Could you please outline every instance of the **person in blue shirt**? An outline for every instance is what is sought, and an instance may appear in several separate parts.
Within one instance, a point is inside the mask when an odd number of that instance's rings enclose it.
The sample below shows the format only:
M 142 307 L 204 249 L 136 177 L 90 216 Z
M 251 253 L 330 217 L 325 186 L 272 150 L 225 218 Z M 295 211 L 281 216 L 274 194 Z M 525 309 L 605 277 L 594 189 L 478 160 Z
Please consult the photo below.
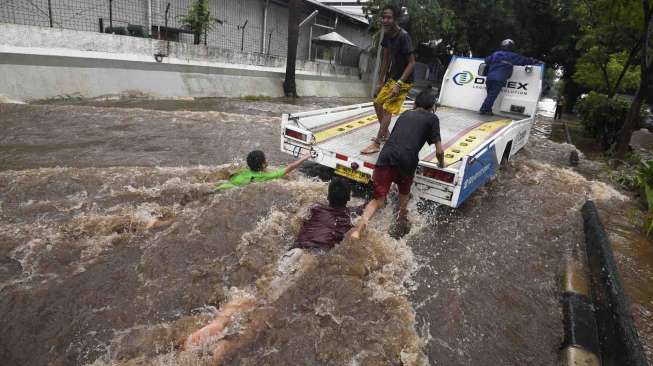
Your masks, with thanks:
M 513 65 L 529 65 L 541 63 L 541 62 L 533 58 L 522 56 L 514 52 L 515 44 L 512 39 L 506 39 L 501 42 L 501 50 L 495 52 L 484 60 L 487 68 L 486 77 L 486 89 L 487 95 L 480 109 L 480 114 L 485 115 L 493 115 L 492 111 L 493 105 L 502 88 L 506 83 L 512 74 Z

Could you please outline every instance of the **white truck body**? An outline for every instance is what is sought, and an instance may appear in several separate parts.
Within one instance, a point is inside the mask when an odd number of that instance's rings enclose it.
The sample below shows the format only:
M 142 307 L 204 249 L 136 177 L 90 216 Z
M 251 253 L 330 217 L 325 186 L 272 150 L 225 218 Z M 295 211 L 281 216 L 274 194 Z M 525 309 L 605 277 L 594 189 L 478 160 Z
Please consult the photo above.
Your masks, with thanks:
M 438 168 L 434 146 L 425 145 L 419 153 L 420 161 L 415 176 L 412 194 L 417 197 L 453 207 L 457 207 L 496 173 L 502 159 L 509 159 L 527 143 L 542 89 L 543 66 L 514 66 L 513 73 L 494 104 L 494 116 L 481 115 L 477 112 L 485 97 L 485 78 L 476 74 L 483 59 L 453 58 L 443 78 L 439 100 L 439 107 L 435 114 L 439 117 L 442 142 L 445 149 L 445 168 Z M 335 173 L 363 183 L 370 183 L 378 154 L 365 155 L 360 153 L 376 135 L 379 126 L 372 102 L 354 105 L 282 115 L 281 132 L 281 150 L 296 156 L 312 151 L 314 162 L 335 169 Z M 411 109 L 414 105 L 409 101 L 404 104 L 404 109 Z M 396 116 L 390 125 L 392 130 L 396 121 Z

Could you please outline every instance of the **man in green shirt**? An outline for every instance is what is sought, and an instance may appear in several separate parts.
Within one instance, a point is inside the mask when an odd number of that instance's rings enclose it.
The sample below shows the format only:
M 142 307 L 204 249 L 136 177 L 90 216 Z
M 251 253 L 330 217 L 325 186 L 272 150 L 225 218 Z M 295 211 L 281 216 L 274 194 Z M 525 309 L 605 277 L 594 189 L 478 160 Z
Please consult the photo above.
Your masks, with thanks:
M 266 170 L 267 166 L 267 162 L 264 153 L 258 149 L 249 153 L 246 160 L 247 162 L 248 168 L 231 176 L 228 181 L 217 185 L 215 189 L 216 192 L 223 191 L 231 188 L 243 186 L 255 182 L 263 182 L 284 177 L 299 167 L 302 163 L 310 158 L 310 154 L 307 154 L 301 158 L 285 167 L 270 171 Z

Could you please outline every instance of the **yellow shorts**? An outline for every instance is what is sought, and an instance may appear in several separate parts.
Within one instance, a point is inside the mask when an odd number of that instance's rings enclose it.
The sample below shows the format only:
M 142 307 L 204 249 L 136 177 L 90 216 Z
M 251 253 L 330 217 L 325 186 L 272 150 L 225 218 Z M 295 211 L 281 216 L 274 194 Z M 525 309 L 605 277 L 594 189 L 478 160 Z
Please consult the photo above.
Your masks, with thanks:
M 382 105 L 384 110 L 394 115 L 399 114 L 399 113 L 408 93 L 408 91 L 412 88 L 412 84 L 405 83 L 400 86 L 400 90 L 398 95 L 394 97 L 391 97 L 391 92 L 396 83 L 396 81 L 390 78 L 384 85 L 379 92 L 374 101 L 377 105 L 378 104 Z

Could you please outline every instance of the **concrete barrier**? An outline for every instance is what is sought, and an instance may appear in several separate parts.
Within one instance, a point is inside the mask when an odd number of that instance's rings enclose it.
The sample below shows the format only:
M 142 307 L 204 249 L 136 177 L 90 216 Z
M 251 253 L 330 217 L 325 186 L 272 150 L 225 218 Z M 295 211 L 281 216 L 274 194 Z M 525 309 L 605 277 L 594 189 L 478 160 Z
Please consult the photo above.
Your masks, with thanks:
M 612 247 L 607 235 L 601 223 L 596 207 L 592 201 L 587 201 L 582 208 L 588 266 L 591 277 L 591 291 L 600 345 L 600 358 L 603 365 L 617 365 L 644 366 L 648 364 L 633 321 L 630 302 L 625 295 L 617 266 L 613 256 Z

